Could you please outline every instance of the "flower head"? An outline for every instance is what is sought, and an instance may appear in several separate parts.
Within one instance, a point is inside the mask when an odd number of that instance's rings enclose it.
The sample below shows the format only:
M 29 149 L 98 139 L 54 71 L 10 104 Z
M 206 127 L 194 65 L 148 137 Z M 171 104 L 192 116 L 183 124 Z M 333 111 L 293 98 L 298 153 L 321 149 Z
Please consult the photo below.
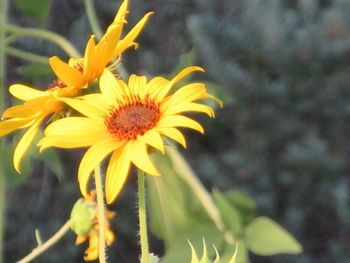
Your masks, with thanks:
M 16 171 L 20 173 L 20 162 L 30 145 L 38 131 L 43 120 L 49 115 L 64 109 L 64 103 L 59 99 L 63 97 L 73 97 L 79 94 L 81 89 L 100 76 L 109 62 L 117 57 L 126 49 L 132 46 L 138 46 L 134 41 L 152 13 L 146 14 L 124 38 L 120 39 L 123 27 L 126 22 L 125 18 L 127 13 L 128 0 L 124 0 L 112 23 L 98 44 L 95 45 L 94 36 L 91 37 L 87 44 L 84 57 L 79 59 L 70 59 L 68 64 L 55 57 L 50 58 L 50 64 L 58 78 L 51 83 L 46 91 L 42 91 L 18 84 L 13 85 L 8 89 L 12 95 L 24 101 L 24 104 L 7 109 L 1 118 L 11 118 L 0 123 L 0 137 L 12 132 L 17 129 L 28 128 L 16 147 L 13 160 Z
M 107 28 L 106 32 L 99 42 L 95 45 L 95 35 L 91 36 L 85 48 L 84 58 L 78 59 L 74 58 L 69 60 L 68 64 L 64 62 L 55 56 L 50 59 L 50 65 L 60 80 L 68 86 L 72 86 L 80 89 L 101 75 L 103 71 L 111 61 L 119 56 L 128 48 L 132 46 L 138 46 L 134 41 L 141 31 L 143 27 L 152 13 L 152 12 L 146 14 L 124 38 L 120 40 L 123 27 L 126 22 L 125 18 L 128 12 L 128 0 L 124 0 L 118 11 L 112 24 Z M 78 62 L 80 65 L 80 69 L 75 66 Z
M 95 191 L 91 191 L 84 199 L 79 199 L 75 204 L 72 210 L 71 215 L 71 228 L 77 235 L 75 244 L 78 245 L 89 239 L 89 247 L 86 249 L 84 259 L 86 261 L 92 261 L 97 259 L 99 254 L 99 234 L 98 213 L 97 205 L 95 201 L 96 195 Z M 111 245 L 115 238 L 114 233 L 110 229 L 110 225 L 109 221 L 115 216 L 115 213 L 106 209 L 105 233 L 106 241 L 107 245 Z
M 103 73 L 100 80 L 100 88 L 102 93 L 86 95 L 79 99 L 61 99 L 67 104 L 87 117 L 69 117 L 54 122 L 45 129 L 45 137 L 39 143 L 42 149 L 51 146 L 66 148 L 89 147 L 80 164 L 78 174 L 78 180 L 82 194 L 86 196 L 88 192 L 88 183 L 92 170 L 108 155 L 112 153 L 107 170 L 105 187 L 107 203 L 113 202 L 125 183 L 131 163 L 140 169 L 151 175 L 160 175 L 150 159 L 147 149 L 148 145 L 153 147 L 164 153 L 164 146 L 162 135 L 169 137 L 186 147 L 186 140 L 177 127 L 184 127 L 193 129 L 203 133 L 205 129 L 197 122 L 181 114 L 185 112 L 203 112 L 213 118 L 214 114 L 212 107 L 193 101 L 208 98 L 221 102 L 207 92 L 203 83 L 191 83 L 180 88 L 171 95 L 169 93 L 174 85 L 190 72 L 203 70 L 198 67 L 190 67 L 183 70 L 171 80 L 160 77 L 156 77 L 148 81 L 145 76 L 130 75 L 128 83 L 118 79 L 108 70 Z

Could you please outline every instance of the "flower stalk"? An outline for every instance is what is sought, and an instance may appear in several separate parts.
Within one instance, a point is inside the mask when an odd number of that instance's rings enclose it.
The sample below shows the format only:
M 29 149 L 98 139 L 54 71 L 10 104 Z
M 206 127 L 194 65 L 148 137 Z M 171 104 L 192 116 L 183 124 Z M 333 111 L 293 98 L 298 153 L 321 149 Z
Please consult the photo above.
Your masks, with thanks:
M 99 262 L 102 263 L 106 263 L 106 248 L 105 227 L 105 223 L 106 219 L 105 212 L 104 195 L 101 176 L 101 172 L 100 165 L 99 165 L 94 169 L 94 174 L 96 189 L 97 200 L 98 212 L 99 235 Z
M 138 169 L 138 201 L 139 223 L 140 233 L 141 253 L 141 258 L 140 262 L 143 263 L 148 263 L 149 259 L 149 250 L 148 243 L 147 224 L 146 214 L 145 195 L 145 182 L 144 173 L 142 170 Z
M 16 262 L 19 263 L 27 263 L 31 261 L 37 257 L 48 249 L 62 238 L 70 229 L 70 220 L 68 220 L 53 236 L 44 243 L 36 248 L 29 254 L 22 259 Z

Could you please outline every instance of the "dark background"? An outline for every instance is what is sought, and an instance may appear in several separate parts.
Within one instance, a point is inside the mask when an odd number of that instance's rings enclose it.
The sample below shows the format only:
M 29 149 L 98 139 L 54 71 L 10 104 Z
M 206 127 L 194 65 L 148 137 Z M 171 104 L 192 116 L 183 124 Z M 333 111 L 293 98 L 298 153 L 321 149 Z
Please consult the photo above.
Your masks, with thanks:
M 204 137 L 188 131 L 188 150 L 183 152 L 207 188 L 217 187 L 222 190 L 233 188 L 247 193 L 257 204 L 259 215 L 266 215 L 277 221 L 295 236 L 304 247 L 304 253 L 296 256 L 250 257 L 253 263 L 292 262 L 304 263 L 349 262 L 350 255 L 349 167 L 350 143 L 349 136 L 350 86 L 350 1 L 342 0 L 177 0 L 132 0 L 127 28 L 131 28 L 147 11 L 155 11 L 138 40 L 140 46 L 137 51 L 129 50 L 123 57 L 123 64 L 129 72 L 151 76 L 169 74 L 178 65 L 181 56 L 191 51 L 195 55 L 194 64 L 207 69 L 205 74 L 196 75 L 196 79 L 216 84 L 207 87 L 225 102 L 224 109 L 218 110 L 216 119 L 199 117 L 206 130 Z M 22 184 L 17 183 L 7 191 L 7 222 L 5 232 L 5 262 L 14 262 L 28 253 L 35 245 L 34 229 L 39 228 L 45 240 L 68 219 L 70 207 L 79 196 L 75 175 L 77 165 L 83 151 L 75 151 L 74 155 L 59 151 L 64 167 L 64 177 L 57 178 L 42 162 L 32 162 L 32 172 Z M 118 213 L 113 225 L 118 239 L 108 251 L 113 262 L 137 262 L 138 247 L 137 230 L 135 176 L 130 176 L 129 183 L 117 203 L 111 207 Z M 52 0 L 46 28 L 67 37 L 82 51 L 91 33 L 82 1 Z M 72 233 L 34 262 L 81 262 L 84 246 L 72 246 L 75 237 Z M 48 80 L 23 74 L 21 70 L 28 62 L 12 57 L 7 58 L 8 83 L 27 83 L 44 90 Z M 42 40 L 21 38 L 12 45 L 41 55 L 67 57 L 60 49 Z M 112 20 L 120 2 L 109 0 L 96 0 L 97 15 L 104 30 Z M 36 21 L 23 15 L 14 5 L 10 5 L 8 22 L 27 27 L 40 27 Z M 160 256 L 163 252 L 162 242 L 153 237 L 150 248 Z

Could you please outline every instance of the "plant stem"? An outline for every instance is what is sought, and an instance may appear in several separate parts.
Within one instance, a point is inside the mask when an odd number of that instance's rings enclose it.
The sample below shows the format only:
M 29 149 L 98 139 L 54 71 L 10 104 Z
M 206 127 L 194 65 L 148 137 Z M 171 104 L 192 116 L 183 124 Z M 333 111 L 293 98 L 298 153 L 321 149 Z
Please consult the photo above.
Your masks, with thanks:
M 191 168 L 180 153 L 175 146 L 166 146 L 166 150 L 173 164 L 175 169 L 180 176 L 189 184 L 201 203 L 204 208 L 219 230 L 224 230 L 224 225 L 221 218 L 220 214 L 211 197 L 194 173 Z
M 98 21 L 95 10 L 93 2 L 93 0 L 84 0 L 85 7 L 87 14 L 90 26 L 91 26 L 92 32 L 96 35 L 97 39 L 101 39 L 103 34 L 103 33 L 98 23 Z
M 7 16 L 7 12 L 8 0 L 0 0 L 0 113 L 2 113 L 4 109 L 5 105 L 5 87 L 6 65 L 5 54 L 4 50 L 5 44 L 5 32 L 2 27 L 6 24 Z M 4 240 L 5 213 L 5 202 L 6 194 L 5 196 L 6 188 L 6 181 L 4 173 L 2 160 L 0 160 L 0 262 L 3 262 Z M 0 156 L 4 156 L 3 152 L 5 148 L 1 140 L 0 142 Z
M 47 65 L 49 64 L 49 61 L 47 57 L 39 55 L 34 54 L 30 52 L 23 51 L 15 48 L 9 47 L 5 47 L 4 50 L 8 55 L 10 55 L 23 59 L 31 61 L 37 63 Z
M 101 170 L 99 165 L 95 169 L 94 175 L 95 181 L 97 198 L 98 212 L 99 235 L 99 262 L 102 263 L 106 263 L 106 249 L 105 228 L 105 220 L 106 222 L 105 214 L 104 195 L 101 176 Z
M 148 237 L 147 232 L 146 208 L 145 201 L 145 190 L 144 173 L 142 170 L 138 169 L 138 201 L 139 223 L 140 231 L 141 253 L 141 263 L 148 263 L 149 259 Z
M 19 263 L 25 263 L 29 262 L 34 259 L 38 256 L 44 252 L 58 241 L 67 233 L 70 228 L 70 220 L 68 220 L 52 237 L 40 246 L 36 247 L 38 248 L 33 249 L 33 251 L 22 259 L 16 262 Z
M 0 27 L 3 28 L 7 31 L 15 34 L 18 38 L 21 37 L 32 37 L 44 39 L 49 41 L 55 44 L 61 48 L 71 57 L 81 57 L 81 55 L 73 45 L 66 39 L 60 35 L 49 31 L 40 29 L 32 28 L 23 28 L 18 26 L 12 25 L 7 25 L 5 24 Z

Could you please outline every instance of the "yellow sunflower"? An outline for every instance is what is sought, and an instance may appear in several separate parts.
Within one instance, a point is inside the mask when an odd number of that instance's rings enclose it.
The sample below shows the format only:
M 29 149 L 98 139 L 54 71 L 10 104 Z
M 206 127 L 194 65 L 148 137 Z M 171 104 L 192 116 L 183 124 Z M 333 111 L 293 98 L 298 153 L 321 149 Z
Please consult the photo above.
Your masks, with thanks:
M 96 46 L 93 35 L 89 40 L 86 47 L 84 58 L 80 59 L 70 59 L 69 64 L 64 63 L 58 57 L 52 57 L 50 60 L 51 67 L 59 78 L 52 82 L 46 91 L 40 91 L 24 85 L 16 84 L 10 86 L 9 90 L 12 95 L 20 100 L 24 101 L 24 104 L 7 109 L 3 114 L 2 118 L 11 118 L 0 123 L 0 137 L 18 129 L 29 128 L 23 136 L 16 147 L 13 160 L 15 170 L 20 173 L 20 162 L 38 131 L 43 120 L 49 115 L 64 109 L 64 103 L 58 99 L 64 97 L 70 97 L 78 95 L 81 89 L 87 84 L 99 77 L 109 62 L 120 55 L 127 48 L 137 44 L 133 41 L 138 35 L 149 17 L 152 13 L 146 14 L 128 34 L 124 38 L 120 40 L 120 36 L 125 22 L 125 17 L 128 12 L 127 7 L 129 1 L 125 0 L 122 4 L 115 17 L 114 21 L 108 28 L 105 34 Z
M 84 58 L 80 59 L 75 59 L 77 58 L 70 59 L 68 64 L 64 62 L 55 56 L 49 59 L 50 63 L 53 70 L 60 80 L 68 86 L 73 86 L 80 88 L 94 80 L 101 75 L 106 66 L 114 59 L 120 56 L 121 53 L 131 46 L 137 47 L 137 43 L 134 41 L 141 31 L 150 16 L 152 12 L 146 14 L 123 39 L 120 39 L 124 24 L 126 23 L 125 17 L 128 12 L 128 0 L 124 0 L 118 11 L 112 24 L 107 29 L 106 33 L 101 39 L 98 44 L 95 44 L 95 35 L 91 36 L 86 46 L 85 51 Z
M 211 107 L 193 101 L 208 98 L 214 99 L 222 106 L 222 102 L 206 92 L 205 84 L 199 83 L 194 83 L 183 86 L 170 95 L 169 94 L 175 83 L 191 72 L 204 70 L 199 67 L 187 67 L 171 80 L 160 77 L 156 77 L 148 81 L 145 76 L 130 75 L 128 83 L 118 79 L 109 71 L 104 71 L 100 79 L 100 87 L 101 93 L 87 95 L 77 99 L 64 98 L 63 101 L 87 117 L 70 117 L 58 120 L 49 125 L 45 131 L 45 136 L 38 144 L 43 149 L 51 146 L 65 148 L 90 147 L 82 159 L 78 171 L 78 179 L 81 191 L 85 197 L 88 193 L 88 183 L 92 170 L 112 152 L 107 170 L 105 186 L 107 204 L 113 202 L 125 183 L 131 163 L 140 169 L 151 175 L 160 175 L 150 159 L 147 150 L 148 144 L 164 153 L 164 146 L 162 135 L 166 136 L 178 142 L 186 148 L 186 142 L 184 136 L 176 127 L 187 127 L 203 133 L 203 127 L 197 122 L 181 114 L 185 112 L 202 112 L 214 118 L 214 112 Z

